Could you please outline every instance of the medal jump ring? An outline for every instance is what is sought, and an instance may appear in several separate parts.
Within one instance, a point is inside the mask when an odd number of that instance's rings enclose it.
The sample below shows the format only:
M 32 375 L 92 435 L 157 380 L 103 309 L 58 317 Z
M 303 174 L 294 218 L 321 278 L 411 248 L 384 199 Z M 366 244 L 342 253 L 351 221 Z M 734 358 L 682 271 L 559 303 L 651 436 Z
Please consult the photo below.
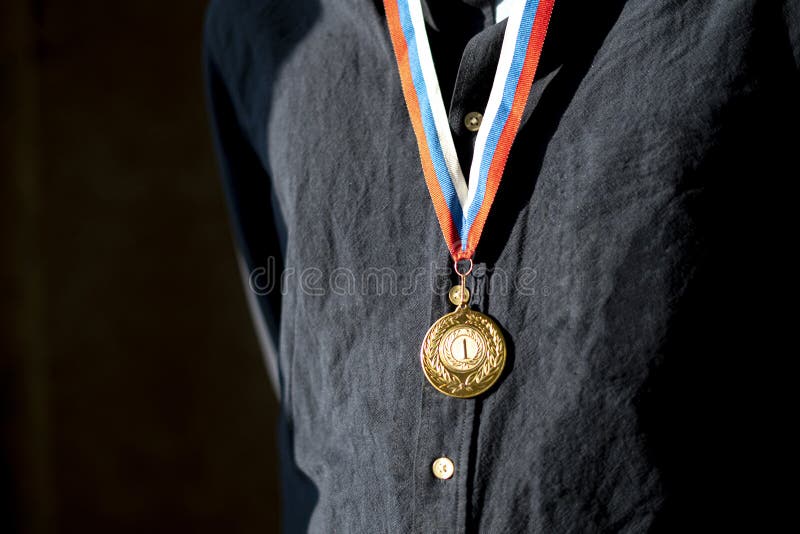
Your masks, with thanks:
M 473 262 L 471 258 L 468 258 L 464 260 L 454 260 L 454 269 L 457 275 L 463 278 L 467 276 L 472 272 L 473 268 Z M 459 269 L 459 261 L 465 261 L 469 262 L 469 266 L 466 272 L 462 273 Z

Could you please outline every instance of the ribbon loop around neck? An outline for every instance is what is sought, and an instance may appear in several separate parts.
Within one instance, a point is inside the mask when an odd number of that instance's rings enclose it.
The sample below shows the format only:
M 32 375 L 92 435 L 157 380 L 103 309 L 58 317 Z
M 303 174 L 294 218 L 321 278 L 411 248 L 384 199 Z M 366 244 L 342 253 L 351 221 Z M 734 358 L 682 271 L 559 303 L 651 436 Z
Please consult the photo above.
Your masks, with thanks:
M 501 180 L 511 147 L 518 131 L 540 57 L 555 0 L 520 0 L 508 19 L 497 68 L 481 125 L 477 135 L 467 184 L 459 162 L 437 78 L 422 12 L 421 0 L 383 0 L 405 100 L 416 137 L 424 176 L 440 226 L 453 259 L 457 261 L 473 257 Z

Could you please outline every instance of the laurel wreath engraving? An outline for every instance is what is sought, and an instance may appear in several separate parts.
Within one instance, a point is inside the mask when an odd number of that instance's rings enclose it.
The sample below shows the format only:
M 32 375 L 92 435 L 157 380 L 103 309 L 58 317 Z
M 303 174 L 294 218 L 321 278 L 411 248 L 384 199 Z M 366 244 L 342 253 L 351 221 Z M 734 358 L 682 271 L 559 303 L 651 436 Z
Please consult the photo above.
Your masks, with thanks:
M 438 350 L 441 361 L 450 372 L 463 373 L 471 371 L 481 364 L 487 353 L 486 347 L 487 339 L 483 334 L 472 327 L 460 324 L 449 329 L 441 339 Z M 454 359 L 451 350 L 446 350 L 447 347 L 451 347 L 455 339 L 460 336 L 467 337 L 473 341 L 476 345 L 477 353 L 476 357 L 465 360 Z M 468 357 L 465 351 L 464 356 Z
M 474 396 L 488 389 L 501 374 L 505 360 L 505 342 L 501 332 L 494 322 L 485 315 L 467 308 L 461 308 L 444 316 L 433 324 L 426 335 L 421 348 L 421 361 L 426 377 L 435 388 L 445 394 L 464 398 Z M 441 360 L 437 349 L 443 338 L 453 327 L 459 325 L 468 325 L 479 331 L 488 340 L 487 354 L 482 364 L 475 370 L 464 373 L 456 373 L 447 369 Z

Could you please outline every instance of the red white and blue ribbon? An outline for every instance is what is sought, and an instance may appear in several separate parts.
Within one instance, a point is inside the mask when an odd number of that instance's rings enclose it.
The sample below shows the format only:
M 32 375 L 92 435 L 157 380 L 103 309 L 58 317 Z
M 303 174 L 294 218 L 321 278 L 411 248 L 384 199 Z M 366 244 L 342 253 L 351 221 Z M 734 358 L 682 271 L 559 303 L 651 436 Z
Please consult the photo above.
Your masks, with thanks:
M 458 159 L 440 89 L 427 36 L 420 0 L 384 0 L 385 11 L 399 71 L 404 95 L 417 141 L 424 175 L 442 231 L 454 260 L 472 259 L 500 183 L 507 159 L 518 130 L 538 64 L 555 0 L 521 0 L 509 16 L 494 81 L 476 140 L 467 184 Z

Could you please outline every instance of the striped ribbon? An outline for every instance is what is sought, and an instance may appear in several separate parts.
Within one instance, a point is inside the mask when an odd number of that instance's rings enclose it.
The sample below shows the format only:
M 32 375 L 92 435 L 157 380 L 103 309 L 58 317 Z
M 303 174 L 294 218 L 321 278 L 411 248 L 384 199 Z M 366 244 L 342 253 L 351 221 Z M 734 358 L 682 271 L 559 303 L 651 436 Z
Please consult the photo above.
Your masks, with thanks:
M 454 260 L 472 259 L 500 183 L 508 155 L 518 130 L 537 67 L 555 0 L 523 0 L 510 14 L 492 87 L 481 125 L 477 135 L 467 184 L 458 159 L 440 89 L 427 36 L 420 0 L 384 0 L 386 16 L 400 75 L 404 95 L 417 141 L 424 175 L 442 231 Z

